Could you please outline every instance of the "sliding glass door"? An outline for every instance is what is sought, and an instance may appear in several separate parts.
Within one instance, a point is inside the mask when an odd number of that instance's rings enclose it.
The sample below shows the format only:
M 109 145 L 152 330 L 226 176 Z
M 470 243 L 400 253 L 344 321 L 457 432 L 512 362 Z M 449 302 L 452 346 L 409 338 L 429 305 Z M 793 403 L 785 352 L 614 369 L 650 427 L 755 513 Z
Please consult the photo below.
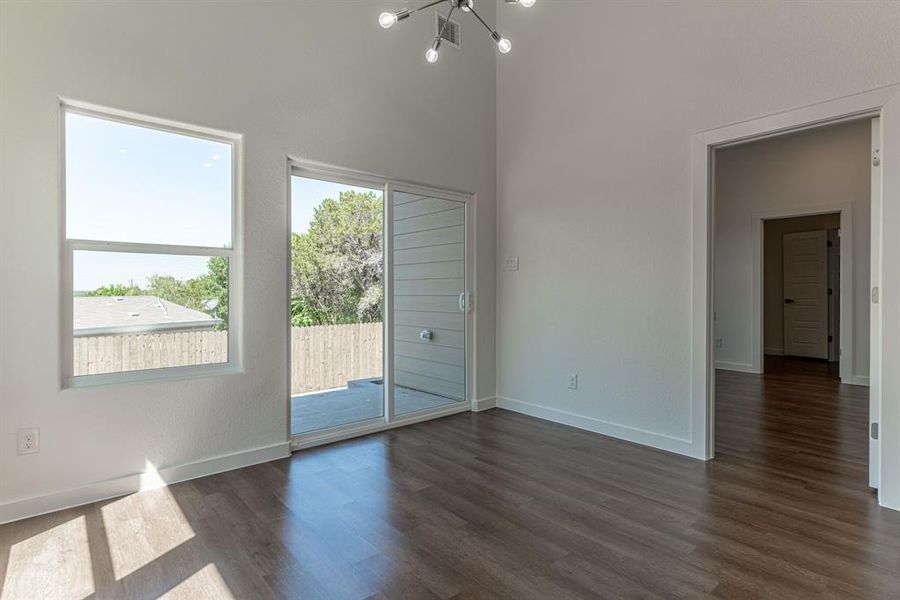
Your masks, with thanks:
M 383 358 L 384 220 L 384 190 L 294 176 L 291 185 L 290 282 L 290 362 L 291 434 L 296 435 L 384 418 Z
M 471 389 L 467 364 L 470 333 L 470 299 L 467 260 L 467 196 L 351 174 L 297 167 L 291 181 L 290 288 L 290 384 L 291 432 L 295 447 L 312 445 L 468 409 Z
M 400 416 L 466 401 L 466 349 L 467 315 L 466 256 L 466 203 L 398 189 L 391 192 L 393 257 L 392 265 L 393 367 L 394 375 L 392 385 L 394 415 Z

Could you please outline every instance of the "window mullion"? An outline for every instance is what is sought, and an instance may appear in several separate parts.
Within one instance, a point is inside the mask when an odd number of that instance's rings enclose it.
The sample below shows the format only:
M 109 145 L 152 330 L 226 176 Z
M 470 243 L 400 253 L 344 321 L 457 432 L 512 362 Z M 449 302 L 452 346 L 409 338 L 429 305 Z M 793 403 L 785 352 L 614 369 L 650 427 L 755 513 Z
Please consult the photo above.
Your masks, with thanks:
M 202 256 L 213 256 L 232 257 L 234 252 L 233 248 L 158 244 L 144 243 L 121 242 L 90 240 L 68 239 L 67 243 L 72 251 L 94 251 L 140 253 L 145 254 L 191 255 Z

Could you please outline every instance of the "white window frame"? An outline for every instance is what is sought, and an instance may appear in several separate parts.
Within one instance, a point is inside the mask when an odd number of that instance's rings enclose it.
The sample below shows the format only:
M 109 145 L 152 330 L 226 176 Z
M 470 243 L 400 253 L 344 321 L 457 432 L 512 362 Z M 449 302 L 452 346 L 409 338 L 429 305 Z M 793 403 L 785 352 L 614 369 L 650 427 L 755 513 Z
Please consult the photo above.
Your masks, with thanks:
M 60 327 L 61 341 L 61 389 L 202 377 L 241 372 L 242 306 L 243 302 L 241 282 L 242 262 L 242 210 L 241 191 L 242 135 L 204 128 L 69 100 L 62 100 L 60 104 L 60 226 L 59 230 L 61 254 L 61 302 Z M 211 247 L 78 239 L 67 238 L 66 197 L 66 114 L 75 114 L 228 144 L 232 147 L 231 160 L 232 177 L 231 202 L 231 247 Z M 74 287 L 73 264 L 75 251 L 91 251 L 212 257 L 217 256 L 226 257 L 229 261 L 228 284 L 229 317 L 228 336 L 228 360 L 221 363 L 160 368 L 74 376 Z

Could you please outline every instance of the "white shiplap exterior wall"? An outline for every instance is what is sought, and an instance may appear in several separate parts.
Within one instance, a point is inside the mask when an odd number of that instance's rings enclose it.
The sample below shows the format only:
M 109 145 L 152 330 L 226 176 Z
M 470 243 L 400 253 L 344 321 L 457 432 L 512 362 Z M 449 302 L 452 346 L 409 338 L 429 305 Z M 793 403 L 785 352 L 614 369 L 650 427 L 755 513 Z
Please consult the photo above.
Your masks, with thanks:
M 460 309 L 459 295 L 465 291 L 465 204 L 458 202 L 397 192 L 394 197 L 394 208 L 395 380 L 398 385 L 460 400 L 465 399 L 465 314 Z M 422 340 L 419 333 L 428 329 L 433 335 L 431 340 Z

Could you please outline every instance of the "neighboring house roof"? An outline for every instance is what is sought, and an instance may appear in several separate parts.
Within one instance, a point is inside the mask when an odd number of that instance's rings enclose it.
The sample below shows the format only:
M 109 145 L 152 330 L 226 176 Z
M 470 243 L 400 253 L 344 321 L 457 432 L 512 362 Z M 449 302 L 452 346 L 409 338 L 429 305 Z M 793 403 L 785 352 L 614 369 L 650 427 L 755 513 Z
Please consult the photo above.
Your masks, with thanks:
M 95 297 L 74 297 L 74 336 L 108 335 L 131 333 L 189 330 L 211 330 L 221 323 L 221 320 L 195 310 L 152 296 L 99 296 Z

